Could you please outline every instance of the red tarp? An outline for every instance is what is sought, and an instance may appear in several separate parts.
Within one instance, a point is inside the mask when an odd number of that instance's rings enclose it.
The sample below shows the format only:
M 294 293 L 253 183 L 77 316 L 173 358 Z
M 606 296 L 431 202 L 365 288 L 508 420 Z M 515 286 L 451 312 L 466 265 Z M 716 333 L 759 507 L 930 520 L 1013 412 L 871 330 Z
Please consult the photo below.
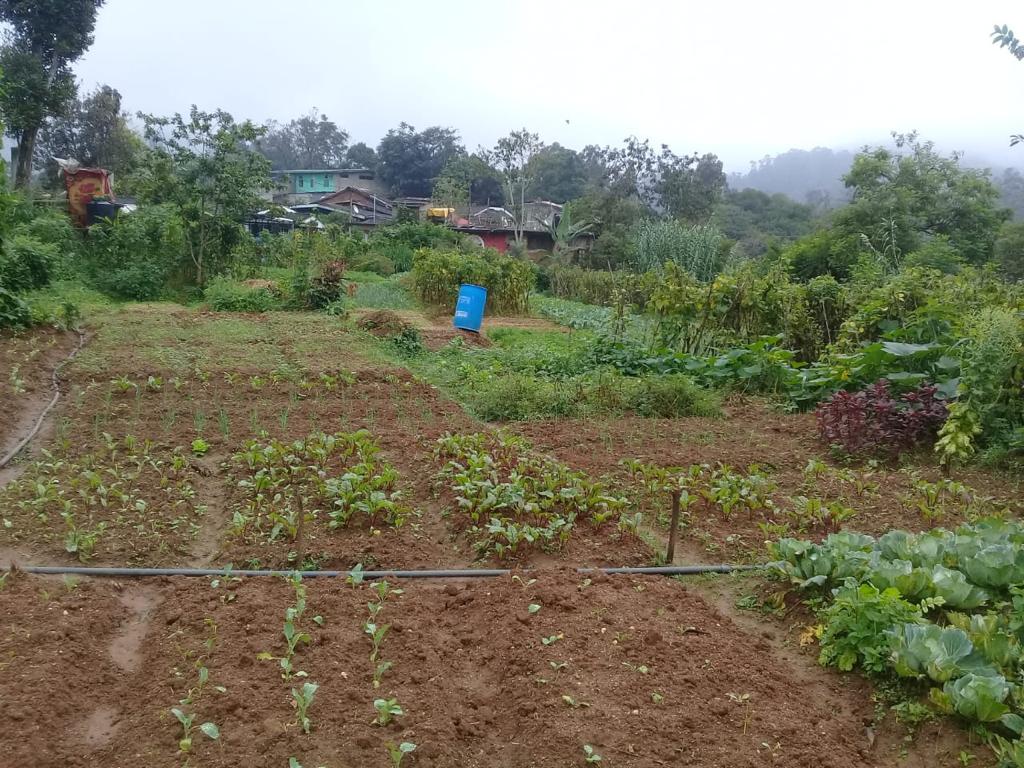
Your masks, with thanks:
M 112 199 L 112 188 L 110 180 L 111 173 L 103 169 L 81 168 L 74 172 L 64 171 L 64 176 L 68 199 L 69 212 L 73 220 L 81 227 L 85 227 L 87 223 L 86 207 L 88 202 L 98 196 L 105 196 Z

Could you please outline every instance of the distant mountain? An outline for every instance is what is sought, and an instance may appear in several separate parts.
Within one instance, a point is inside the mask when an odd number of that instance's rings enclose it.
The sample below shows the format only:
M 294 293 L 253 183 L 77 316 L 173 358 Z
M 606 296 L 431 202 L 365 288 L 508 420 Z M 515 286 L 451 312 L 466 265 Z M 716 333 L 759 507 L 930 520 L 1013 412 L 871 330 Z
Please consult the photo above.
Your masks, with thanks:
M 849 200 L 849 192 L 843 184 L 842 177 L 851 167 L 855 153 L 847 150 L 834 150 L 822 147 L 818 147 L 811 150 L 792 149 L 774 157 L 767 156 L 758 162 L 752 162 L 749 172 L 729 174 L 729 188 L 736 190 L 751 188 L 770 194 L 781 193 L 799 202 L 808 203 L 819 209 L 838 207 Z

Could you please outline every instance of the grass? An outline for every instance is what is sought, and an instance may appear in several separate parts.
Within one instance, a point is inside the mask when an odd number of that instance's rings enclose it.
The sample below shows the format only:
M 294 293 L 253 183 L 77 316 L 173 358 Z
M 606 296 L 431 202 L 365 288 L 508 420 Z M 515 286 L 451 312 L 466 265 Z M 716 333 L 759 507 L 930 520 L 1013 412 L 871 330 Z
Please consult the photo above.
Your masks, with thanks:
M 407 366 L 419 376 L 437 386 L 479 418 L 490 421 L 508 421 L 563 417 L 615 415 L 631 412 L 644 416 L 661 417 L 718 414 L 718 399 L 716 395 L 697 386 L 690 378 L 680 375 L 652 375 L 641 377 L 628 377 L 591 361 L 589 352 L 597 338 L 591 333 L 567 334 L 556 331 L 541 331 L 513 328 L 500 328 L 489 331 L 489 337 L 497 344 L 491 348 L 469 347 L 457 339 L 437 353 L 424 352 L 413 356 L 399 356 L 390 345 L 381 345 L 382 353 L 395 363 Z
M 391 279 L 386 280 L 382 279 L 377 281 L 363 282 L 356 281 L 357 289 L 350 306 L 356 307 L 401 310 L 416 309 L 420 307 L 419 303 L 395 280 Z

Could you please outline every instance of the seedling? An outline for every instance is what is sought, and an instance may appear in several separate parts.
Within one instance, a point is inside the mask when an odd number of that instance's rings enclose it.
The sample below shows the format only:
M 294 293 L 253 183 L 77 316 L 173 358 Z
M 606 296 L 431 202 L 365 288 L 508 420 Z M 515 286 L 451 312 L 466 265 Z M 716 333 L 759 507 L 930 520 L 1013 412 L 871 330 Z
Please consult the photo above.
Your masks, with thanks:
M 541 638 L 542 645 L 548 646 L 552 645 L 558 641 L 564 638 L 564 633 L 560 633 L 553 635 Z
M 393 768 L 400 768 L 405 756 L 415 750 L 417 745 L 411 742 L 403 742 L 397 745 L 391 742 L 387 742 L 386 746 Z
M 398 703 L 397 698 L 385 699 L 380 698 L 374 700 L 373 705 L 377 713 L 377 717 L 373 722 L 381 726 L 386 726 L 396 717 L 405 715 L 404 711 Z
M 370 637 L 372 644 L 372 649 L 370 655 L 370 662 L 376 662 L 380 649 L 380 647 L 390 628 L 390 625 L 383 625 L 379 626 L 371 622 L 364 623 L 364 632 Z
M 194 728 L 193 725 L 195 714 L 185 714 L 180 708 L 173 708 L 170 710 L 182 726 L 183 735 L 179 742 L 179 750 L 184 753 L 189 752 L 192 746 L 193 740 L 192 736 Z M 203 722 L 198 729 L 211 740 L 215 740 L 219 739 L 220 733 L 218 727 L 214 722 Z
M 351 570 L 349 574 L 346 578 L 346 582 L 354 588 L 362 584 L 363 580 L 364 580 L 362 563 L 357 563 Z
M 568 667 L 568 662 L 560 662 L 550 661 L 549 664 L 555 672 L 560 671 Z
M 530 604 L 527 609 L 530 614 L 535 614 L 541 610 L 541 605 L 537 604 Z
M 297 724 L 301 727 L 303 732 L 307 734 L 310 732 L 311 722 L 307 712 L 313 701 L 315 695 L 318 688 L 318 684 L 313 682 L 305 682 L 302 686 L 301 690 L 293 688 L 291 691 L 293 699 L 293 705 L 296 709 Z
M 664 696 L 657 692 L 652 692 L 651 697 L 653 703 L 660 706 L 664 701 Z
M 581 702 L 571 696 L 567 695 L 562 695 L 561 698 L 564 703 L 574 709 L 577 709 L 583 707 L 589 707 L 592 705 L 586 702 Z
M 603 761 L 601 755 L 597 753 L 592 745 L 587 744 L 583 745 L 583 750 L 585 762 L 589 764 L 596 763 Z
M 191 449 L 194 455 L 201 457 L 209 451 L 210 445 L 202 438 L 201 437 L 194 439 L 191 443 Z
M 749 710 L 751 693 L 745 693 L 741 694 L 733 693 L 727 693 L 727 697 L 733 702 L 744 706 L 743 733 L 745 736 L 749 723 Z

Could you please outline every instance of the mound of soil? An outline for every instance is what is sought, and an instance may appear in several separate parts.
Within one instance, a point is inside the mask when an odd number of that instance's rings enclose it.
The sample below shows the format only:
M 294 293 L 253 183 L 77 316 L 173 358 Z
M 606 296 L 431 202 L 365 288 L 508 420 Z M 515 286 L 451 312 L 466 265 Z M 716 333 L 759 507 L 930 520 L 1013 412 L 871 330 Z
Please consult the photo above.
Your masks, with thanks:
M 377 310 L 360 318 L 357 322 L 358 327 L 377 337 L 387 337 L 396 336 L 414 327 L 390 310 Z

